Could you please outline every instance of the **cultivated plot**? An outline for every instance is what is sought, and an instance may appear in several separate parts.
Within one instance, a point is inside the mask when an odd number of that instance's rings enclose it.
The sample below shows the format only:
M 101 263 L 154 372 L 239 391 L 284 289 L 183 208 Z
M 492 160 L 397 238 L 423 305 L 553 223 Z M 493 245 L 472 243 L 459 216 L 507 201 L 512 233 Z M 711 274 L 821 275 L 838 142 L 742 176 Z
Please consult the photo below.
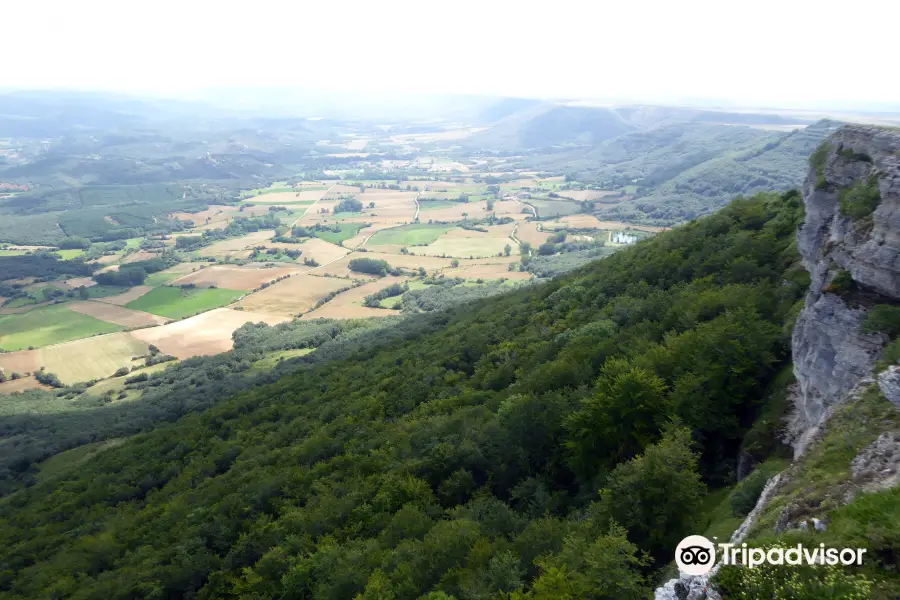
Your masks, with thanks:
M 66 342 L 99 334 L 120 331 L 122 327 L 70 310 L 63 305 L 35 309 L 23 314 L 7 315 L 0 316 L 0 349 L 11 351 L 34 347 L 39 347 Z
M 135 328 L 159 325 L 167 323 L 169 319 L 148 313 L 129 309 L 118 305 L 92 301 L 67 303 L 68 308 L 79 313 L 90 316 L 103 321 L 129 328 Z
M 39 382 L 33 377 L 24 377 L 14 380 L 9 380 L 0 384 L 0 395 L 5 395 L 22 392 L 34 389 L 51 389 L 50 387 Z
M 132 288 L 126 292 L 118 295 L 105 297 L 98 299 L 101 302 L 123 306 L 137 299 L 151 291 L 154 287 L 145 285 L 143 286 L 137 286 Z
M 187 285 L 194 285 L 199 288 L 208 288 L 213 287 L 246 291 L 254 289 L 265 283 L 272 281 L 280 277 L 298 272 L 303 269 L 284 267 L 263 268 L 251 266 L 211 266 L 186 275 L 172 281 L 172 285 L 178 286 Z
M 401 283 L 408 278 L 402 277 L 384 277 L 341 293 L 326 304 L 311 312 L 303 315 L 302 319 L 327 318 L 341 319 L 379 317 L 395 314 L 399 314 L 399 311 L 377 308 L 371 308 L 363 305 L 365 298 L 396 283 Z
M 135 338 L 158 347 L 163 352 L 184 359 L 194 356 L 210 355 L 231 350 L 233 346 L 232 333 L 244 324 L 250 322 L 264 322 L 272 326 L 290 319 L 285 316 L 221 308 L 204 313 L 194 317 L 162 326 L 135 331 L 131 333 Z
M 134 301 L 127 304 L 126 308 L 138 311 L 142 311 L 174 319 L 178 319 L 190 316 L 229 304 L 233 302 L 243 295 L 241 291 L 226 289 L 189 289 L 177 287 L 161 286 L 153 290 Z
M 244 310 L 286 316 L 293 316 L 312 309 L 318 301 L 332 292 L 348 286 L 350 282 L 340 279 L 304 274 L 299 274 L 274 284 L 265 289 L 247 296 L 238 303 Z
M 148 345 L 125 332 L 83 339 L 40 349 L 38 361 L 50 372 L 56 374 L 63 383 L 72 384 L 110 376 L 121 367 L 130 367 L 141 362 L 131 360 L 135 357 L 150 354 Z
M 270 230 L 263 230 L 235 238 L 229 239 L 214 243 L 207 247 L 199 249 L 195 252 L 196 256 L 219 258 L 223 258 L 230 255 L 236 257 L 243 254 L 249 255 L 251 249 L 255 246 L 263 245 L 274 236 L 274 231 Z

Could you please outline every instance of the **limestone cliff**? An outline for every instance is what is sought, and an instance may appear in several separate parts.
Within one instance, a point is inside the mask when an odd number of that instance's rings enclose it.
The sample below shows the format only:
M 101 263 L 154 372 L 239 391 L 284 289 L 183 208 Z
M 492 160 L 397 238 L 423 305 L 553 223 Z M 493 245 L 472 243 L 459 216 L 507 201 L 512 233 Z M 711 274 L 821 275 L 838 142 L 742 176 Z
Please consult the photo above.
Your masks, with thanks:
M 802 453 L 815 430 L 824 420 L 830 407 L 843 401 L 862 378 L 872 374 L 872 369 L 887 339 L 882 333 L 865 333 L 861 327 L 869 309 L 878 302 L 894 302 L 900 299 L 900 131 L 866 126 L 848 126 L 833 134 L 814 157 L 803 191 L 807 217 L 797 236 L 798 249 L 811 276 L 810 291 L 793 333 L 793 357 L 798 386 L 793 429 L 795 452 Z

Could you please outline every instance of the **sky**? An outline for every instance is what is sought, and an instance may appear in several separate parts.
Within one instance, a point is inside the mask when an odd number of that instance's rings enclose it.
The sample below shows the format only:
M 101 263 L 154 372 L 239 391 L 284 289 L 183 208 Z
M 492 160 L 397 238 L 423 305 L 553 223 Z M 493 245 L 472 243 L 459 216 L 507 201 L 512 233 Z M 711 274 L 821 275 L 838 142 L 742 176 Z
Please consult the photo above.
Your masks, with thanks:
M 445 2 L 382 0 L 269 1 L 143 0 L 9 0 L 0 2 L 3 50 L 0 88 L 100 90 L 187 98 L 203 90 L 237 87 L 294 87 L 376 94 L 455 93 L 546 98 L 587 98 L 669 102 L 703 98 L 746 106 L 813 107 L 828 105 L 900 104 L 900 78 L 894 74 L 896 24 L 900 21 L 900 2 L 888 0 L 753 0 L 615 0 L 548 1 L 460 0 Z

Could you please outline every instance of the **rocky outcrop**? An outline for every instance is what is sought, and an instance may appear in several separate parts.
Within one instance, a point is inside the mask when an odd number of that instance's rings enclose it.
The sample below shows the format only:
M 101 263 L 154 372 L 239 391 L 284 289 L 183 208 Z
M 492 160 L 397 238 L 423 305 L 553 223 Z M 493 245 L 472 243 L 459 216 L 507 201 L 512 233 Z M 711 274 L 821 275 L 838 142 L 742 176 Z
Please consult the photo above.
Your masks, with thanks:
M 840 292 L 851 286 L 863 298 L 879 297 L 889 301 L 900 300 L 900 131 L 866 126 L 848 126 L 833 134 L 826 143 L 828 151 L 811 168 L 803 189 L 806 219 L 797 236 L 798 249 L 811 276 L 811 283 L 805 305 L 796 323 L 792 339 L 795 374 L 798 382 L 793 429 L 796 433 L 795 454 L 803 453 L 808 432 L 824 421 L 828 407 L 842 402 L 863 377 L 869 375 L 887 339 L 883 334 L 862 332 L 861 326 L 867 313 L 867 302 L 855 302 Z M 877 187 L 880 201 L 872 213 L 851 215 L 841 207 L 841 198 L 853 187 L 868 184 Z
M 879 388 L 883 395 L 896 406 L 900 409 L 900 366 L 891 366 L 878 375 L 877 379 Z

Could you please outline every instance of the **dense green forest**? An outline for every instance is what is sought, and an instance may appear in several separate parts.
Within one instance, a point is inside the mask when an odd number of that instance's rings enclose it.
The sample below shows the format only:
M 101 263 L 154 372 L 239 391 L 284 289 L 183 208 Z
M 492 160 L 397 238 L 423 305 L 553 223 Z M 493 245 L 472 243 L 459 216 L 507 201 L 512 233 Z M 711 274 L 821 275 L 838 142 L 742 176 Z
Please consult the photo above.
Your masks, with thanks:
M 677 541 L 690 530 L 707 488 L 733 482 L 736 459 L 775 375 L 786 364 L 791 325 L 808 282 L 792 241 L 803 210 L 799 194 L 791 192 L 738 200 L 719 213 L 652 238 L 550 282 L 402 321 L 401 326 L 365 330 L 338 345 L 328 342 L 279 373 L 289 376 L 226 399 L 228 370 L 177 380 L 185 414 L 189 397 L 218 404 L 112 445 L 83 462 L 47 474 L 40 469 L 0 503 L 0 597 L 200 598 L 407 598 L 456 599 L 646 598 L 655 573 L 665 566 Z M 753 429 L 754 446 L 757 462 L 775 447 L 774 432 Z M 270 327 L 252 326 L 242 331 L 252 339 L 268 338 Z M 17 466 L 28 475 L 35 467 L 27 461 Z

